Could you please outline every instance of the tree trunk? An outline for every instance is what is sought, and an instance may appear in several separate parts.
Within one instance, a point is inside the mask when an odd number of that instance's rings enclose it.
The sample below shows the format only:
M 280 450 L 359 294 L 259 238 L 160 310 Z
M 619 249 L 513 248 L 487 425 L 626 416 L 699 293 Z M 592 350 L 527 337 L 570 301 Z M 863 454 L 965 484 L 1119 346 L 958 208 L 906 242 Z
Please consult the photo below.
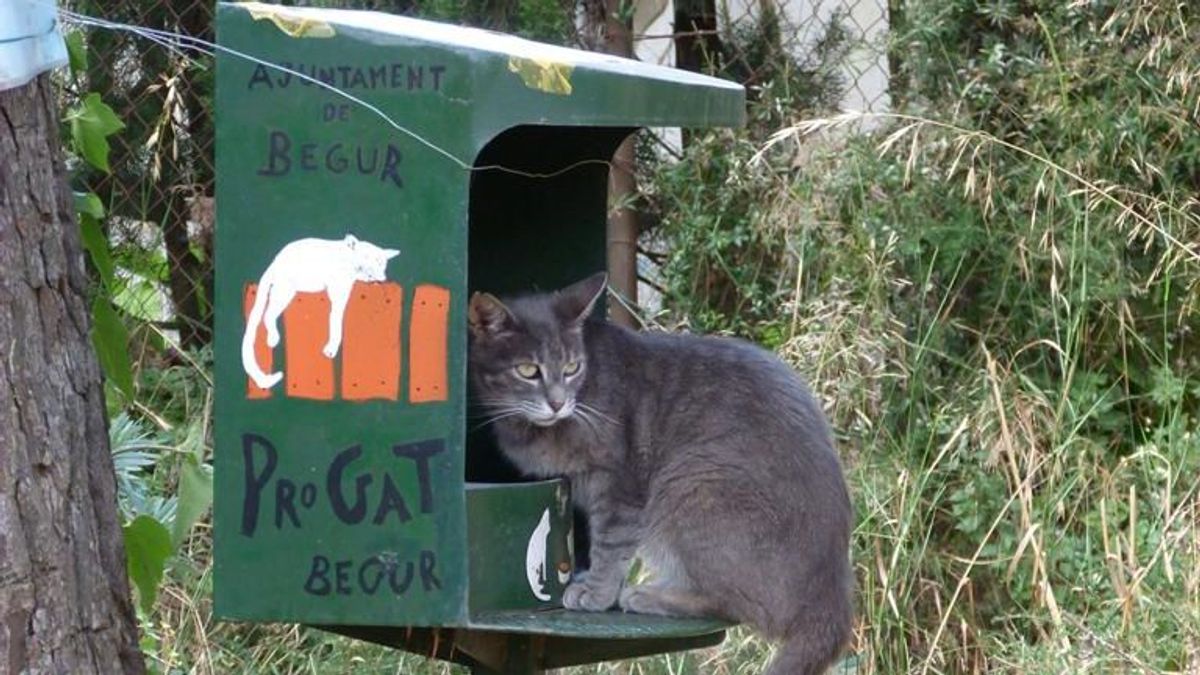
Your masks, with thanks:
M 622 325 L 636 328 L 637 320 L 625 305 L 637 307 L 637 242 L 639 231 L 634 203 L 637 195 L 636 174 L 635 136 L 630 136 L 621 143 L 612 159 L 609 177 L 609 210 L 607 228 L 607 261 L 610 288 L 624 301 L 609 300 L 609 320 Z M 633 57 L 632 22 L 633 0 L 584 0 L 584 30 L 585 42 L 590 49 L 628 58 Z
M 635 136 L 631 135 L 622 142 L 613 157 L 609 181 L 609 199 L 611 204 L 607 227 L 607 256 L 610 286 L 624 301 L 610 303 L 610 320 L 626 327 L 638 327 L 638 320 L 627 307 L 638 307 L 637 280 L 637 242 L 639 233 L 637 213 L 633 205 L 637 195 L 635 148 Z
M 88 287 L 79 235 L 59 148 L 56 103 L 48 76 L 43 75 L 25 86 L 0 93 L 0 673 L 144 673 L 144 666 L 137 642 L 136 620 L 127 579 L 99 367 L 89 339 Z

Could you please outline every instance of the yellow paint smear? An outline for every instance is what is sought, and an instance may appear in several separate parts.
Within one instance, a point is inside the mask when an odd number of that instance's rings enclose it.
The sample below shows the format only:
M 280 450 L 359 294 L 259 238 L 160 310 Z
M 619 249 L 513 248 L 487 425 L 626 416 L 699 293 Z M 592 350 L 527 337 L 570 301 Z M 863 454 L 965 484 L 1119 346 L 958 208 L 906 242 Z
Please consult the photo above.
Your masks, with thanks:
M 519 75 L 526 86 L 547 93 L 561 95 L 571 95 L 572 89 L 570 78 L 573 67 L 569 64 L 546 60 L 511 56 L 508 63 L 508 69 Z
M 300 38 L 327 38 L 334 37 L 336 33 L 331 25 L 326 22 L 298 16 L 288 11 L 289 7 L 252 2 L 238 3 L 247 9 L 254 20 L 270 20 L 280 30 L 291 37 Z

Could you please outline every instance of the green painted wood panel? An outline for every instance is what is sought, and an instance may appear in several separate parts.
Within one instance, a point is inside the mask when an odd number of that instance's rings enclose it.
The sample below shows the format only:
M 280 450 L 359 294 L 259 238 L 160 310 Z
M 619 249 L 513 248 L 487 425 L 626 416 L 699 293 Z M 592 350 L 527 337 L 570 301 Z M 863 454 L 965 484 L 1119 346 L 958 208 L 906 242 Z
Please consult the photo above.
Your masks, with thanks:
M 535 483 L 468 485 L 467 500 L 470 565 L 470 606 L 472 615 L 485 611 L 524 609 L 543 609 L 560 606 L 562 593 L 573 571 L 572 548 L 573 526 L 569 490 L 564 480 L 554 480 Z
M 217 62 L 216 497 L 216 610 L 229 618 L 358 624 L 448 624 L 464 619 L 467 577 L 465 500 L 463 493 L 464 359 L 463 308 L 466 274 L 467 185 L 460 170 L 426 147 L 402 137 L 375 116 L 322 89 L 224 53 Z M 471 124 L 464 105 L 447 105 L 447 99 L 471 99 L 471 64 L 466 55 L 412 42 L 399 47 L 345 37 L 297 39 L 233 6 L 221 6 L 217 19 L 220 44 L 300 69 L 352 69 L 377 86 L 370 92 L 396 116 L 462 154 L 470 143 L 461 131 Z M 246 327 L 245 295 L 289 243 L 312 237 L 340 243 L 347 235 L 401 253 L 386 263 L 386 282 L 358 282 L 348 304 L 343 347 L 333 359 L 323 355 L 331 308 L 321 292 L 298 295 L 283 315 L 280 344 L 272 352 L 273 365 L 285 377 L 264 396 L 252 397 L 240 352 Z M 447 373 L 443 400 L 414 401 L 414 375 L 431 365 Z M 385 393 L 359 401 L 345 373 L 356 368 L 388 381 Z M 419 289 L 432 289 L 448 300 L 439 350 L 437 336 L 413 329 L 440 319 Z M 294 275 L 321 277 L 322 256 L 299 259 Z M 387 286 L 399 308 L 365 295 Z M 309 316 L 300 316 L 304 301 L 313 305 Z

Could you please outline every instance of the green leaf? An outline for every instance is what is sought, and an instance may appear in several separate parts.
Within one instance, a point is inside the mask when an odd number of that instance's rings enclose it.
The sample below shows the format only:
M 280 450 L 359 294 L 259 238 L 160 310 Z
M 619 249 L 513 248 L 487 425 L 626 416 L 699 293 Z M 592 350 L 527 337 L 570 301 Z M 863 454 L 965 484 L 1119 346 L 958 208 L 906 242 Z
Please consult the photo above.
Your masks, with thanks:
M 77 213 L 86 214 L 98 219 L 103 218 L 105 214 L 104 205 L 98 196 L 92 192 L 73 192 L 75 210 Z
M 95 132 L 94 127 L 86 123 L 82 117 L 71 117 L 70 126 L 75 152 L 82 156 L 88 164 L 107 173 L 111 172 L 108 162 L 109 146 L 106 139 Z
M 98 133 L 106 137 L 111 135 L 125 128 L 124 124 L 110 107 L 104 103 L 99 94 L 94 91 L 86 95 L 81 105 L 85 115 L 89 120 L 89 124 L 94 124 Z
M 71 133 L 76 152 L 82 156 L 89 164 L 108 173 L 110 169 L 108 161 L 109 149 L 107 137 L 123 129 L 124 125 L 109 106 L 105 104 L 96 92 L 88 94 L 69 115 Z
M 83 242 L 100 277 L 104 289 L 112 289 L 114 281 L 114 263 L 112 259 L 108 244 L 98 220 L 86 213 L 80 213 L 80 225 Z
M 1162 407 L 1171 406 L 1182 399 L 1186 393 L 1186 381 L 1176 375 L 1172 368 L 1160 367 L 1153 370 L 1153 382 L 1150 392 L 1151 398 Z
M 184 459 L 180 469 L 178 503 L 172 530 L 172 545 L 176 548 L 182 543 L 194 525 L 204 514 L 211 504 L 213 496 L 213 481 L 212 470 L 210 466 L 196 461 L 194 457 L 189 456 Z
M 156 519 L 147 515 L 140 515 L 123 528 L 127 561 L 128 574 L 137 589 L 141 608 L 145 613 L 149 613 L 153 607 L 164 570 L 166 561 L 172 551 L 170 535 L 164 525 Z
M 107 298 L 102 294 L 97 296 L 92 306 L 93 325 L 92 330 L 92 340 L 106 378 L 115 384 L 128 400 L 133 400 L 133 386 L 132 367 L 128 351 L 128 333 L 125 326 Z
M 69 58 L 69 66 L 72 73 L 78 75 L 86 72 L 88 65 L 86 48 L 84 42 L 84 37 L 82 31 L 75 30 L 66 35 L 65 40 Z
M 99 221 L 85 213 L 80 215 L 80 225 L 83 244 L 88 251 L 93 264 L 97 270 L 103 288 L 110 291 L 113 287 L 115 266 L 106 237 Z

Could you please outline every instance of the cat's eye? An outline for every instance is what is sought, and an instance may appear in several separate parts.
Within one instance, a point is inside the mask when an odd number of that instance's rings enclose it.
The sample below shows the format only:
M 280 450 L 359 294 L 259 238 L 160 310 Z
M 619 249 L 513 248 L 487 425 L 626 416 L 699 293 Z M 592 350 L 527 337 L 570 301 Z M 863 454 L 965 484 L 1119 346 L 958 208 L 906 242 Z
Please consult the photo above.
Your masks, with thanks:
M 564 375 L 569 376 L 574 375 L 579 372 L 581 365 L 578 361 L 570 361 L 564 365 L 563 371 Z
M 540 370 L 536 364 L 526 362 L 518 364 L 515 368 L 516 371 L 519 376 L 526 379 L 534 379 L 539 376 Z

